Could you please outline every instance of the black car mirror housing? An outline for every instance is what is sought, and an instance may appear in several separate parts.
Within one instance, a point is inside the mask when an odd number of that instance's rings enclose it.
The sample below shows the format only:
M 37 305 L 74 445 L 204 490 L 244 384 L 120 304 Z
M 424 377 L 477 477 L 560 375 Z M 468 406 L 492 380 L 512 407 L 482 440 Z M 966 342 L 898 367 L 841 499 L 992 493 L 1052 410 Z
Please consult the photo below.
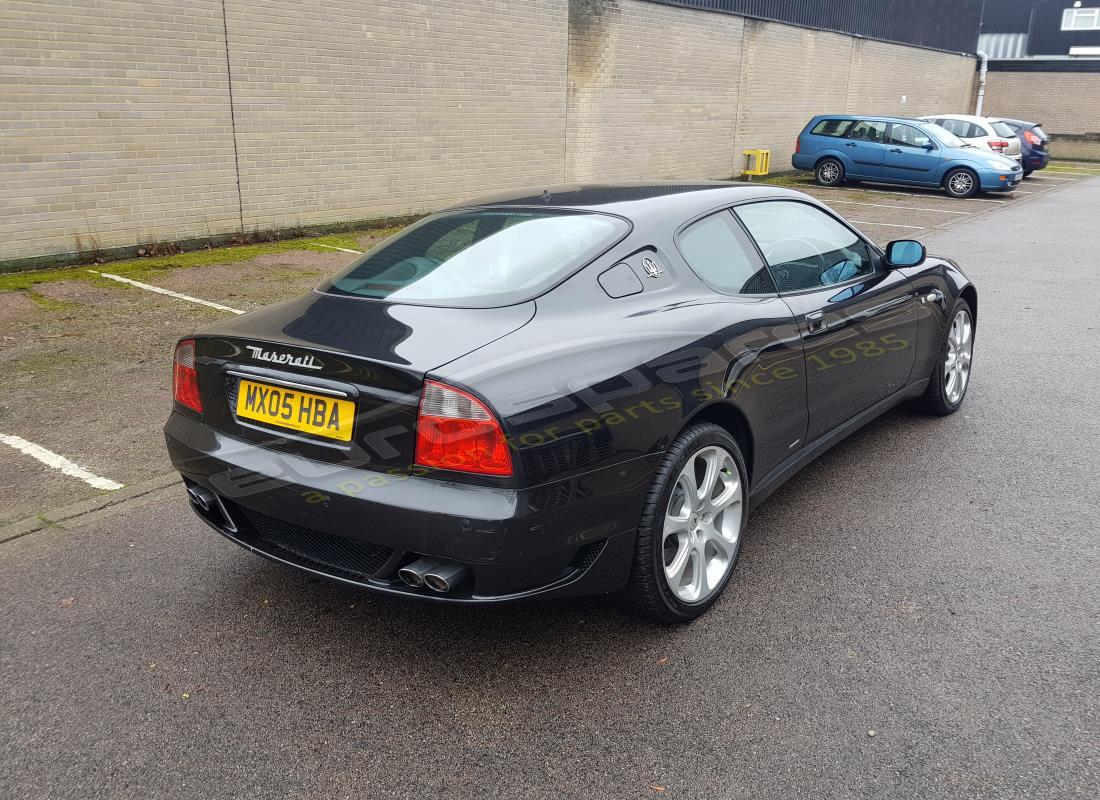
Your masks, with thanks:
M 896 240 L 890 242 L 886 248 L 886 263 L 892 268 L 917 266 L 924 262 L 927 254 L 923 244 L 915 240 Z

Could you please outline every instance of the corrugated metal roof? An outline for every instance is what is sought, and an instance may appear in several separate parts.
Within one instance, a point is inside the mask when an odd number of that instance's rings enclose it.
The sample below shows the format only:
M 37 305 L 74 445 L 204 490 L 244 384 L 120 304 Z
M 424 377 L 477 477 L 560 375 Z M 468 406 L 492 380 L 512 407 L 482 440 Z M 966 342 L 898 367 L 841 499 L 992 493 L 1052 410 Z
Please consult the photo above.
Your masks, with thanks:
M 1027 45 L 1028 35 L 1024 33 L 984 33 L 979 36 L 978 45 L 978 51 L 986 53 L 990 58 L 1000 60 L 1024 58 L 1027 56 Z
M 804 27 L 840 32 L 868 38 L 960 53 L 974 54 L 981 20 L 983 0 L 923 0 L 919 3 L 907 0 L 651 0 L 649 1 L 719 11 L 798 25 Z

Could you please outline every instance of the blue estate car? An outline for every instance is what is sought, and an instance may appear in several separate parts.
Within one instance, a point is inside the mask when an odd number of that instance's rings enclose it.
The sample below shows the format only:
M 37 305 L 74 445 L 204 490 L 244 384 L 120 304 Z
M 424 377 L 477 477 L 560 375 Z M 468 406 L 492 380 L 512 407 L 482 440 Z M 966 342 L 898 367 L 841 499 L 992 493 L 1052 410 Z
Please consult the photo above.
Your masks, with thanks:
M 969 144 L 936 124 L 912 119 L 838 114 L 814 116 L 799 135 L 792 163 L 795 168 L 814 171 L 817 183 L 824 186 L 836 186 L 847 180 L 865 180 L 875 182 L 943 188 L 949 196 L 963 198 L 972 196 L 981 191 L 1013 191 L 1022 179 L 1022 168 L 1011 159 Z

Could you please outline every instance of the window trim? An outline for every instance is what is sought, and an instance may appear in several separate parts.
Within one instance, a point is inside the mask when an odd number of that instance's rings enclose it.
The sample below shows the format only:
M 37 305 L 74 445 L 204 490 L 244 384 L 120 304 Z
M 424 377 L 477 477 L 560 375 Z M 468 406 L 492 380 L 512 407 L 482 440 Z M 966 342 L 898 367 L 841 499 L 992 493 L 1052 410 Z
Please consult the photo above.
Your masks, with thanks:
M 1060 29 L 1067 32 L 1100 31 L 1100 7 L 1071 7 L 1063 10 Z M 1089 20 L 1088 26 L 1080 26 L 1075 23 L 1080 20 L 1082 21 Z
M 763 261 L 771 276 L 779 297 L 786 297 L 813 294 L 855 285 L 875 277 L 885 275 L 887 271 L 882 268 L 884 261 L 884 251 L 845 220 L 826 206 L 799 198 L 773 197 L 741 201 L 730 207 L 733 215 L 746 231 L 757 250 L 758 254 Z M 761 204 L 770 202 L 793 202 L 808 206 L 824 213 L 849 230 L 868 247 L 874 266 L 872 273 L 854 277 L 844 282 L 787 292 L 780 291 L 780 285 L 771 272 L 772 267 L 768 262 L 754 236 L 734 210 L 740 206 Z
M 779 296 L 778 288 L 766 259 L 752 235 L 733 211 L 733 205 L 726 205 L 700 213 L 685 222 L 674 231 L 672 238 L 675 250 L 692 275 L 713 291 L 725 296 L 732 297 L 757 299 L 762 298 L 775 298 Z M 722 213 L 728 214 L 731 222 L 742 230 L 759 262 L 761 268 L 765 270 L 776 291 L 760 293 L 735 293 L 715 286 L 705 279 L 686 257 L 680 243 L 681 236 L 687 229 L 704 220 Z M 746 201 L 740 201 L 737 205 Z

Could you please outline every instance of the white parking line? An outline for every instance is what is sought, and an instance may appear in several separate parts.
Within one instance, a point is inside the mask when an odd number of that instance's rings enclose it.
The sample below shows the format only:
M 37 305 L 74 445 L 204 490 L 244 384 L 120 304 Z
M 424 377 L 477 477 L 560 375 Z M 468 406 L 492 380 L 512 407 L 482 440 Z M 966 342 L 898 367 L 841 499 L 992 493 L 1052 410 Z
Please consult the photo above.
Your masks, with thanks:
M 62 456 L 17 436 L 0 433 L 0 441 L 21 452 L 34 458 L 52 468 L 60 470 L 63 474 L 78 478 L 95 488 L 107 491 L 113 491 L 123 488 L 123 484 L 92 474 Z
M 922 211 L 941 213 L 946 213 L 960 215 L 970 215 L 970 212 L 905 206 L 886 204 L 867 203 L 852 201 L 837 200 L 829 202 L 840 204 L 845 204 L 892 209 Z
M 1044 174 L 1040 175 L 1033 175 L 1028 178 L 1029 181 L 1051 179 L 1049 180 L 1072 181 L 1076 181 L 1078 178 L 1070 177 L 1060 177 L 1050 174 Z M 1076 175 L 1081 173 L 1071 173 Z
M 323 244 L 319 243 L 315 243 L 317 246 L 340 251 L 349 253 L 358 254 L 362 254 L 362 251 Z
M 88 270 L 88 272 L 129 285 L 149 291 L 183 300 L 239 315 L 247 312 L 232 308 L 227 306 L 147 284 L 113 274 L 100 272 L 93 270 Z
M 903 225 L 890 223 L 876 222 L 853 220 L 849 220 L 851 223 L 859 225 L 873 225 L 920 230 L 925 229 L 921 226 Z
M 866 187 L 865 191 L 883 194 L 887 194 L 911 197 L 935 199 L 945 199 L 947 195 L 938 195 L 914 193 L 903 192 L 880 189 L 873 187 Z M 978 202 L 983 202 L 1004 203 L 1009 201 L 1001 199 L 975 198 L 965 198 L 969 201 Z M 809 187 L 812 188 L 830 188 L 828 187 Z M 849 186 L 849 191 L 854 190 Z

